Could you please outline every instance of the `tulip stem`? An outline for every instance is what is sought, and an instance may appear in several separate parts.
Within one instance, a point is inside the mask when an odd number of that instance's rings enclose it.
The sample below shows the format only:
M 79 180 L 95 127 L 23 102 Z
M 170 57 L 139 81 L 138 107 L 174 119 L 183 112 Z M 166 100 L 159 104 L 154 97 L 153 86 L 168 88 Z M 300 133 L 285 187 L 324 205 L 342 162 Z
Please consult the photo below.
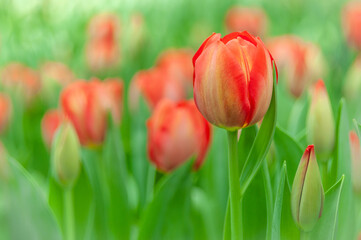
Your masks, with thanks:
M 228 158 L 229 180 L 229 191 L 230 191 L 229 195 L 230 199 L 231 231 L 231 239 L 236 240 L 241 239 L 241 195 L 239 179 L 239 169 L 237 155 L 237 131 L 228 131 Z
M 74 220 L 73 205 L 72 189 L 70 188 L 68 188 L 64 190 L 64 217 L 65 235 L 65 239 L 68 240 L 74 240 L 75 238 Z
M 309 232 L 307 232 L 301 231 L 300 234 L 300 240 L 311 240 L 311 237 Z
M 263 161 L 262 168 L 263 180 L 264 184 L 266 201 L 267 215 L 267 224 L 266 239 L 268 240 L 272 238 L 272 229 L 273 209 L 273 202 L 272 189 L 270 177 L 268 167 L 267 161 L 265 158 Z
M 323 188 L 326 189 L 327 189 L 327 177 L 328 173 L 327 175 L 328 169 L 327 162 L 321 162 L 321 166 L 322 178 Z

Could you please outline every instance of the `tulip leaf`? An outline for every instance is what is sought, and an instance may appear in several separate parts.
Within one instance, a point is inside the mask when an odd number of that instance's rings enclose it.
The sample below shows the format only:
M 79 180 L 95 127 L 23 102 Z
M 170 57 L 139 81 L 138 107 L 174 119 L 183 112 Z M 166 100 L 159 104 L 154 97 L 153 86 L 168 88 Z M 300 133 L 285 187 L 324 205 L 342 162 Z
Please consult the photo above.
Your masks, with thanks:
M 192 178 L 193 174 L 191 172 L 192 161 L 190 161 L 168 175 L 165 175 L 157 184 L 153 199 L 146 208 L 142 217 L 140 224 L 138 240 L 169 239 L 175 240 L 180 239 L 192 239 L 191 233 L 192 231 L 190 215 L 191 211 L 190 207 L 191 203 L 190 198 L 192 183 Z
M 277 150 L 277 157 L 278 161 L 276 162 L 281 162 L 285 160 L 286 160 L 287 164 L 287 173 L 288 181 L 290 184 L 290 186 L 292 186 L 294 177 L 298 167 L 298 165 L 303 153 L 303 151 L 299 144 L 294 139 L 294 138 L 287 134 L 285 131 L 278 127 L 276 127 L 274 138 L 275 145 Z
M 8 158 L 9 168 L 9 178 L 6 183 L 3 182 L 0 190 L 1 192 L 1 196 L 4 206 L 3 212 L 4 222 L 1 222 L 0 231 L 0 239 L 10 239 L 49 239 L 50 235 L 52 239 L 62 239 L 61 232 L 54 215 L 49 207 L 47 203 L 45 194 L 29 173 L 15 160 L 11 158 Z
M 277 184 L 278 188 L 276 193 L 275 200 L 272 225 L 272 235 L 271 240 L 287 239 L 291 239 L 298 240 L 300 233 L 292 217 L 291 210 L 290 201 L 290 197 L 291 193 L 287 175 L 287 170 L 286 161 L 285 161 L 281 170 L 280 175 L 279 183 Z
M 276 102 L 277 90 L 275 80 L 274 81 L 273 88 L 273 92 L 271 102 L 268 110 L 263 120 L 259 131 L 256 137 L 246 161 L 244 165 L 240 177 L 241 191 L 242 196 L 256 175 L 261 165 L 263 160 L 264 160 L 269 149 L 272 141 L 275 130 L 276 120 Z
M 93 222 L 91 220 L 92 206 L 92 200 L 93 196 L 92 191 L 89 180 L 84 168 L 81 168 L 79 176 L 72 190 L 74 211 L 75 233 L 77 239 L 83 239 L 90 234 L 91 228 L 89 225 Z M 62 230 L 64 231 L 64 199 L 64 190 L 57 182 L 53 177 L 50 177 L 49 184 L 49 189 L 48 200 L 49 204 L 53 211 Z
M 321 218 L 320 218 L 315 227 L 310 234 L 310 239 L 330 239 L 328 240 L 338 239 L 336 236 L 337 224 L 337 217 L 340 212 L 341 199 L 341 195 L 343 190 L 343 185 L 345 177 L 341 176 L 337 183 L 334 185 L 326 192 L 325 197 L 323 209 Z M 346 221 L 349 223 L 351 221 Z M 341 240 L 345 238 L 340 238 Z
M 293 105 L 291 112 L 289 114 L 288 126 L 287 128 L 291 136 L 295 137 L 301 133 L 304 128 L 305 130 L 306 124 L 306 118 L 308 110 L 308 98 L 304 97 L 297 99 Z
M 336 130 L 336 136 L 334 156 L 331 167 L 331 172 L 330 177 L 333 182 L 340 178 L 344 175 L 344 181 L 340 199 L 339 210 L 339 216 L 337 230 L 337 239 L 355 239 L 355 221 L 348 221 L 349 219 L 353 219 L 355 214 L 354 209 L 353 192 L 351 178 L 351 161 L 349 139 L 349 131 L 348 116 L 345 103 L 343 99 L 339 103 Z

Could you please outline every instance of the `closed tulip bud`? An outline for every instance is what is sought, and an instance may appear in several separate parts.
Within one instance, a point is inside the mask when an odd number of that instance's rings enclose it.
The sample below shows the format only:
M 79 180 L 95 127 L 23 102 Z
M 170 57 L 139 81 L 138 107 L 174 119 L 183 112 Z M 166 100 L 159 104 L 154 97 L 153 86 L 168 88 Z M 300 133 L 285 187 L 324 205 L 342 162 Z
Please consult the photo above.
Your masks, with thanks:
M 105 136 L 107 112 L 100 99 L 98 86 L 101 84 L 82 81 L 77 81 L 68 85 L 62 92 L 60 98 L 61 107 L 64 114 L 73 124 L 82 145 L 89 146 L 102 144 Z
M 1 85 L 7 90 L 14 92 L 24 99 L 26 104 L 30 104 L 40 90 L 41 88 L 41 82 L 38 73 L 26 66 L 20 63 L 11 63 L 4 67 L 1 73 L 0 80 Z
M 342 24 L 344 32 L 344 34 L 350 46 L 360 51 L 361 47 L 361 34 L 360 30 L 361 20 L 361 3 L 358 1 L 352 1 L 348 3 L 347 3 L 344 8 L 342 14 Z
M 194 78 L 193 82 L 195 103 L 202 114 L 210 123 L 228 130 L 234 130 L 252 125 L 256 123 L 262 119 L 268 109 L 271 100 L 273 88 L 273 68 L 272 63 L 273 59 L 261 40 L 252 36 L 246 32 L 234 32 L 223 37 L 219 34 L 214 33 L 203 43 L 193 58 L 194 72 Z
M 356 99 L 358 97 L 361 90 L 361 56 L 358 56 L 357 58 L 348 71 L 346 75 L 345 83 L 343 89 L 343 93 L 346 98 L 352 100 L 352 99 Z
M 58 130 L 52 146 L 52 153 L 51 153 L 53 168 L 53 173 L 58 182 L 62 185 L 66 187 L 71 187 L 76 180 L 79 174 L 80 166 L 81 162 L 80 157 L 80 146 L 78 138 L 76 133 L 72 125 L 69 121 L 64 121 Z
M 10 98 L 7 95 L 0 93 L 0 134 L 4 132 L 7 128 L 9 124 L 11 118 L 12 112 L 12 106 Z
M 295 176 L 294 181 L 292 186 L 291 199 L 291 210 L 293 218 L 296 223 L 301 230 L 305 232 L 308 232 L 312 230 L 322 214 L 324 199 L 324 192 L 323 188 L 320 174 L 319 169 L 316 158 L 313 145 L 309 145 L 306 149 L 301 159 L 297 170 Z
M 311 94 L 312 99 L 307 118 L 307 125 L 308 133 L 307 138 L 309 143 L 314 143 L 316 154 L 319 160 L 323 161 L 327 161 L 329 157 L 333 150 L 335 139 L 335 125 L 331 105 L 324 83 L 321 79 L 316 83 L 315 83 L 312 89 Z
M 360 173 L 361 167 L 361 147 L 359 139 L 357 134 L 353 131 L 352 130 L 349 134 L 350 145 L 352 165 L 352 177 L 353 187 L 355 191 L 359 194 L 361 194 L 361 177 Z
M 226 15 L 225 22 L 226 28 L 228 32 L 237 32 L 246 31 L 255 36 L 262 36 L 266 33 L 268 22 L 267 16 L 264 11 L 260 8 L 252 8 L 240 7 L 236 6 L 231 8 Z
M 325 61 L 321 51 L 317 46 L 311 43 L 303 41 L 302 39 L 296 36 L 288 35 L 281 36 L 271 39 L 267 44 L 268 48 L 275 59 L 280 72 L 285 78 L 288 90 L 294 98 L 299 98 L 308 87 L 311 84 L 324 75 L 327 71 Z
M 129 94 L 129 106 L 132 112 L 136 111 L 139 107 L 139 98 L 142 96 L 148 106 L 151 110 L 155 108 L 158 103 L 163 99 L 169 99 L 174 101 L 178 101 L 186 98 L 186 94 L 184 89 L 182 85 L 175 78 L 170 76 L 167 72 L 158 67 L 147 70 L 139 71 L 133 78 L 130 85 Z
M 146 34 L 146 28 L 143 16 L 141 13 L 136 12 L 131 15 L 125 27 L 124 32 L 125 32 L 124 37 L 124 47 L 125 51 L 128 51 L 129 55 L 129 57 L 134 58 L 139 54 L 144 47 L 145 46 Z
M 168 172 L 173 170 L 185 162 L 195 156 L 196 158 L 194 165 L 194 169 L 198 169 L 202 164 L 209 146 L 211 130 L 210 126 L 197 109 L 193 101 L 186 101 L 174 102 L 167 100 L 162 100 L 157 106 L 147 123 L 148 133 L 148 151 L 150 160 L 160 171 Z
M 62 112 L 56 109 L 52 110 L 50 110 L 46 112 L 42 119 L 41 123 L 41 127 L 42 135 L 45 145 L 50 149 L 56 131 L 62 122 L 63 120 L 63 116 Z

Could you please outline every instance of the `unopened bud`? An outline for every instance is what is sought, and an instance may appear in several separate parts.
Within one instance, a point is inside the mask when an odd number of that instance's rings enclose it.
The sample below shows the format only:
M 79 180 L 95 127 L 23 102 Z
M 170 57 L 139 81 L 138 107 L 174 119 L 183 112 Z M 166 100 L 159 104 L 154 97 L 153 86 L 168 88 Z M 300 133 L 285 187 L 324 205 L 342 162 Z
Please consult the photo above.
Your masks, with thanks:
M 303 231 L 307 232 L 311 231 L 314 227 L 318 220 L 321 216 L 323 208 L 324 196 L 324 192 L 323 188 L 320 174 L 314 151 L 314 146 L 310 144 L 306 149 L 302 157 L 297 170 L 292 187 L 291 198 L 291 209 L 293 218 L 299 228 Z
M 72 185 L 76 180 L 79 174 L 80 166 L 80 144 L 76 133 L 70 121 L 64 121 L 57 131 L 52 147 L 52 155 L 53 173 L 58 182 L 63 186 L 68 187 Z
M 357 132 L 352 131 L 349 133 L 350 145 L 351 154 L 352 166 L 352 177 L 353 187 L 356 193 L 361 193 L 361 177 L 360 173 L 361 165 L 361 148 L 359 139 L 356 133 Z

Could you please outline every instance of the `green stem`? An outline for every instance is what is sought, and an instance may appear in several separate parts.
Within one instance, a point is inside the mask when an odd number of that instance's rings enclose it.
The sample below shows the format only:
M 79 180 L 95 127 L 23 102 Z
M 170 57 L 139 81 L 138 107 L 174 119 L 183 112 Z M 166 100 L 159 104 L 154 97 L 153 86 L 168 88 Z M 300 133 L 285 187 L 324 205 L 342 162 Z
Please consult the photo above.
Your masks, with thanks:
M 72 189 L 70 188 L 64 190 L 64 217 L 65 235 L 65 239 L 68 240 L 74 240 L 75 238 L 74 218 L 73 202 L 72 193 Z
M 327 183 L 328 169 L 327 162 L 321 162 L 321 167 L 322 177 L 322 181 L 324 189 L 327 189 Z
M 309 232 L 307 232 L 301 231 L 300 234 L 300 240 L 311 240 L 311 237 Z
M 237 155 L 237 131 L 228 131 L 228 158 L 229 180 L 229 188 L 230 192 L 229 197 L 230 197 L 231 229 L 231 239 L 236 240 L 241 239 L 241 234 L 240 230 L 241 226 L 241 198 L 239 178 L 239 169 Z
M 267 161 L 265 158 L 263 161 L 262 168 L 262 172 L 264 184 L 265 194 L 266 199 L 267 217 L 267 225 L 266 238 L 267 240 L 271 239 L 272 235 L 272 229 L 273 209 L 273 202 L 272 189 L 271 182 L 269 174 L 268 166 Z

